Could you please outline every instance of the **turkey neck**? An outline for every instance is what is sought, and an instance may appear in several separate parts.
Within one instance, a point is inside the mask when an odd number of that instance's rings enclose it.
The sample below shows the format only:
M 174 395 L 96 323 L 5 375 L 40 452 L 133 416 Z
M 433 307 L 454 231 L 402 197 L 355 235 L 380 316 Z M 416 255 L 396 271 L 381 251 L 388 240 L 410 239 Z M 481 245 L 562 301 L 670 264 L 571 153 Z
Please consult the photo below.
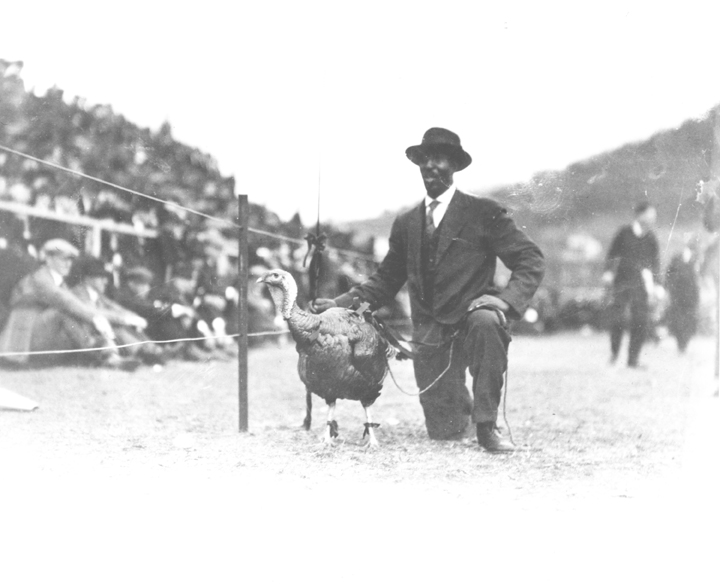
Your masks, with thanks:
M 296 342 L 310 338 L 313 330 L 316 328 L 320 321 L 320 317 L 302 310 L 296 303 L 297 293 L 297 287 L 293 287 L 294 283 L 288 285 L 286 282 L 282 288 L 270 287 L 270 293 L 277 308 L 280 312 L 283 318 L 288 322 L 288 326 Z

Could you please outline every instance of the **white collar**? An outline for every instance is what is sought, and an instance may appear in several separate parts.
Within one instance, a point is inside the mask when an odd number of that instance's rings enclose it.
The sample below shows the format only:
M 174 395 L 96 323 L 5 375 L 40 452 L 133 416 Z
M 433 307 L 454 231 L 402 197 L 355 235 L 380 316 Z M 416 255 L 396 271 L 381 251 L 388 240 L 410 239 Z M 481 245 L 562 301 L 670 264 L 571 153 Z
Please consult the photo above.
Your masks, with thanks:
M 96 304 L 99 298 L 99 292 L 97 291 L 93 288 L 87 285 L 86 284 L 86 289 L 90 298 L 94 305 L 95 304 Z
M 639 238 L 643 236 L 644 234 L 643 230 L 638 221 L 634 221 L 632 225 L 632 230 L 635 236 Z
M 427 195 L 426 194 L 424 201 L 427 208 L 434 200 L 438 203 L 441 208 L 448 205 L 456 189 L 453 182 L 445 191 L 434 199 Z
M 63 276 L 61 275 L 57 272 L 49 267 L 48 268 L 48 269 L 52 278 L 55 283 L 55 285 L 59 287 L 63 282 L 64 280 Z

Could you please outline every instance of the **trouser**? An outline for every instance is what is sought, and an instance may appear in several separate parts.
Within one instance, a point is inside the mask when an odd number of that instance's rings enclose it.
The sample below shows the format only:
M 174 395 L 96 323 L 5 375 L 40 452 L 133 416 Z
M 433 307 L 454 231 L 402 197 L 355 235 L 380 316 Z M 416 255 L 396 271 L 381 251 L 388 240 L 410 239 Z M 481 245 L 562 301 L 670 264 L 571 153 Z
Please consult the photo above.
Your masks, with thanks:
M 695 334 L 697 330 L 697 308 L 696 304 L 689 302 L 678 303 L 672 302 L 667 314 L 669 330 L 676 339 L 679 351 L 684 352 L 688 345 L 690 340 Z
M 38 316 L 34 324 L 31 342 L 31 351 L 63 350 L 91 348 L 101 345 L 103 341 L 99 334 L 94 331 L 94 327 L 55 309 L 47 309 Z
M 468 434 L 470 423 L 496 422 L 503 384 L 503 376 L 507 368 L 507 352 L 511 337 L 507 327 L 502 325 L 498 316 L 493 310 L 480 309 L 469 314 L 452 340 L 438 348 L 418 346 L 414 367 L 417 385 L 422 390 L 429 386 L 438 376 L 443 374 L 427 391 L 420 395 L 420 402 L 424 412 L 428 434 L 431 439 L 444 440 L 461 439 Z M 431 322 L 426 324 L 415 324 L 414 341 L 426 344 L 437 344 L 449 339 L 456 327 Z M 467 368 L 472 376 L 472 398 L 465 384 Z M 448 371 L 442 374 L 449 365 Z
M 31 351 L 57 351 L 96 348 L 104 346 L 108 343 L 95 329 L 93 325 L 79 320 L 52 307 L 43 311 L 36 319 L 33 325 L 30 348 Z M 55 355 L 37 356 L 36 360 L 43 362 L 54 362 L 72 360 L 83 362 L 93 362 L 99 359 L 101 355 L 94 353 L 83 353 L 75 355 Z
M 614 359 L 618 356 L 626 323 L 625 314 L 629 306 L 630 318 L 629 322 L 630 336 L 628 355 L 628 365 L 637 366 L 640 352 L 649 330 L 649 306 L 647 292 L 643 286 L 621 285 L 614 288 L 613 299 L 609 309 L 611 318 L 611 352 Z

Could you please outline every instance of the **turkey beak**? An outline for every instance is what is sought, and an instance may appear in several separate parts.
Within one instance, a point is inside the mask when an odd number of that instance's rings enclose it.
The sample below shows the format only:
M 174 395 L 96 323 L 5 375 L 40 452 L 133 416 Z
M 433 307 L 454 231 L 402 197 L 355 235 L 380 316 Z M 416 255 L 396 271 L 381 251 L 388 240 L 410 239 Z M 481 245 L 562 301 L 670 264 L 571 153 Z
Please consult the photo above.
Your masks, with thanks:
M 258 278 L 256 282 L 257 283 L 265 283 L 264 276 L 259 278 Z

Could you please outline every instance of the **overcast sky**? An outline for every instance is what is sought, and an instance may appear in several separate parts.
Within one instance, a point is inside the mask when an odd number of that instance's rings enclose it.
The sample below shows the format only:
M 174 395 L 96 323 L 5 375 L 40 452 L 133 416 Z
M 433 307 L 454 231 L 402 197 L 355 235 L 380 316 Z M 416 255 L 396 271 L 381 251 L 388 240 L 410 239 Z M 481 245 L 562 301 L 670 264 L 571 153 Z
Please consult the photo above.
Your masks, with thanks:
M 718 2 L 517 2 L 442 1 L 284 2 L 113 2 L 70 2 L 26 2 L 3 8 L 0 58 L 24 60 L 26 87 L 43 91 L 54 84 L 93 103 L 108 103 L 132 121 L 155 128 L 168 119 L 177 138 L 214 155 L 223 173 L 235 175 L 238 191 L 287 218 L 298 210 L 307 224 L 316 220 L 318 192 L 323 221 L 369 217 L 418 201 L 423 194 L 419 173 L 403 154 L 431 126 L 444 126 L 458 133 L 475 162 L 456 177 L 461 188 L 478 189 L 528 179 L 535 171 L 555 169 L 702 115 L 720 100 Z

